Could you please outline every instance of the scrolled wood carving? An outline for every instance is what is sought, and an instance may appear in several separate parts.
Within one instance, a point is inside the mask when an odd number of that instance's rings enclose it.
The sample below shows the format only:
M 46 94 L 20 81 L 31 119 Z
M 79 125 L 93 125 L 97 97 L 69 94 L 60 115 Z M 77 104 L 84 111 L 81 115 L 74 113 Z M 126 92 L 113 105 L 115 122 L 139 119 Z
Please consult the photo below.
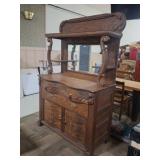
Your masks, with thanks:
M 76 45 L 73 45 L 71 53 L 71 60 L 74 60 L 74 52 L 75 54 Z M 72 64 L 72 69 L 75 70 L 75 63 L 77 62 L 73 61 Z
M 88 97 L 84 97 L 80 96 L 82 97 L 74 96 L 71 94 L 69 94 L 69 100 L 75 103 L 84 104 L 90 105 L 94 104 L 95 100 L 95 99 L 94 95 L 90 94 L 89 95 Z
M 48 74 L 52 74 L 53 70 L 52 66 L 51 57 L 52 46 L 53 42 L 52 43 L 52 38 L 49 38 L 47 39 L 49 43 L 48 48 L 47 54 L 48 68 Z
M 109 55 L 108 50 L 106 44 L 109 42 L 110 38 L 109 36 L 102 36 L 100 40 L 100 44 L 101 50 L 100 54 L 102 54 L 102 65 L 99 72 L 98 79 L 98 85 L 100 85 L 100 81 L 103 76 L 104 72 L 105 73 L 107 66 L 109 58 Z
M 49 87 L 45 87 L 45 90 L 49 93 L 53 94 L 57 94 L 57 88 L 56 87 L 52 87 L 48 86 Z

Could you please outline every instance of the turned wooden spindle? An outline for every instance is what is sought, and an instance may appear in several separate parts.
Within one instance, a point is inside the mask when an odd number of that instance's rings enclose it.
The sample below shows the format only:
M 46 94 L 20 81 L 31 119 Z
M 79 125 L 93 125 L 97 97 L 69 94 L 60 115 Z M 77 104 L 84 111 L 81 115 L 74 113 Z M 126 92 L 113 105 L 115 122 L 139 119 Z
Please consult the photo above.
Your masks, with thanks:
M 49 38 L 47 39 L 49 43 L 48 48 L 47 54 L 48 68 L 48 74 L 52 74 L 53 71 L 51 57 L 52 47 L 53 41 L 52 43 L 52 38 Z

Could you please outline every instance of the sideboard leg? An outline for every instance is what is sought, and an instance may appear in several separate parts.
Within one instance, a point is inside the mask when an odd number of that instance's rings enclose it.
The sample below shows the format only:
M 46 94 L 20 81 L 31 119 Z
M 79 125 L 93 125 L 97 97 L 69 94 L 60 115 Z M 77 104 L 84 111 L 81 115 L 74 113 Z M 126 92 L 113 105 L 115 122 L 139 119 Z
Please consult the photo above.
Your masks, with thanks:
M 108 139 L 106 138 L 104 141 L 105 145 L 106 144 L 108 143 Z
M 92 147 L 89 151 L 88 155 L 90 156 L 94 156 L 94 147 Z
M 94 156 L 94 152 L 89 152 L 88 156 Z
M 39 127 L 40 126 L 44 125 L 43 124 L 40 119 L 38 122 Z

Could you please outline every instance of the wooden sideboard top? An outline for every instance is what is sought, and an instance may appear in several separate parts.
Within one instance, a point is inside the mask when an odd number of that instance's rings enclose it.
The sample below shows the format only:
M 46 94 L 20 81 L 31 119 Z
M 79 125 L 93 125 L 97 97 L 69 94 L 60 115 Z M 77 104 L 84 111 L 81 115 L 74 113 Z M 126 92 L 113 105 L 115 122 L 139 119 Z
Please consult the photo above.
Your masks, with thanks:
M 97 82 L 92 81 L 84 79 L 76 78 L 77 77 L 72 77 L 68 75 L 61 73 L 56 73 L 58 74 L 53 74 L 41 75 L 42 80 L 46 80 L 52 82 L 57 82 L 65 85 L 71 88 L 77 89 L 84 90 L 91 92 L 96 92 L 104 89 L 107 88 L 113 87 L 115 85 L 109 85 L 104 87 L 100 86 L 98 86 Z

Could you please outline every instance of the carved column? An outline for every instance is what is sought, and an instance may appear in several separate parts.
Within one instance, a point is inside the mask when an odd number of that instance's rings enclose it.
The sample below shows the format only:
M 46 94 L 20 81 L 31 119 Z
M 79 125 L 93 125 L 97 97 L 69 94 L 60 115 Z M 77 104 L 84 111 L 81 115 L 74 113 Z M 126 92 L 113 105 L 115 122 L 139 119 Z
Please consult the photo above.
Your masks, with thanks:
M 102 36 L 100 40 L 100 44 L 101 50 L 100 54 L 102 54 L 102 63 L 101 67 L 99 71 L 98 80 L 98 84 L 101 85 L 100 82 L 100 81 L 104 74 L 107 68 L 108 63 L 109 59 L 109 54 L 106 44 L 107 46 L 107 44 L 110 39 L 110 37 L 108 36 Z
M 105 76 L 106 76 L 108 80 L 112 81 L 114 84 L 116 77 L 116 72 L 117 66 L 118 54 L 119 50 L 120 38 L 118 38 L 114 39 L 116 38 L 112 39 L 108 45 L 108 51 L 110 56 L 108 65 L 110 68 L 110 70 L 106 70 L 106 72 Z M 110 74 L 110 79 L 108 79 L 108 75 Z
M 53 71 L 51 57 L 52 47 L 53 41 L 52 43 L 52 38 L 49 38 L 47 39 L 49 43 L 48 48 L 47 54 L 48 68 L 48 74 L 52 74 Z
M 63 40 L 61 42 L 61 60 L 66 60 L 66 62 L 61 63 L 61 73 L 66 72 L 68 67 L 68 61 L 67 63 L 68 57 L 68 45 L 67 41 Z
M 75 54 L 76 45 L 73 45 L 71 53 L 71 60 L 73 60 L 72 63 L 72 70 L 75 70 L 75 64 L 76 62 L 74 60 L 74 52 Z
M 119 44 L 121 36 L 115 38 L 108 36 L 102 36 L 100 40 L 101 53 L 99 54 L 102 54 L 102 65 L 99 72 L 98 79 L 98 85 L 103 86 L 107 85 L 108 84 L 113 84 L 115 80 L 116 76 L 117 57 L 119 48 Z M 102 81 L 103 79 L 103 83 Z

